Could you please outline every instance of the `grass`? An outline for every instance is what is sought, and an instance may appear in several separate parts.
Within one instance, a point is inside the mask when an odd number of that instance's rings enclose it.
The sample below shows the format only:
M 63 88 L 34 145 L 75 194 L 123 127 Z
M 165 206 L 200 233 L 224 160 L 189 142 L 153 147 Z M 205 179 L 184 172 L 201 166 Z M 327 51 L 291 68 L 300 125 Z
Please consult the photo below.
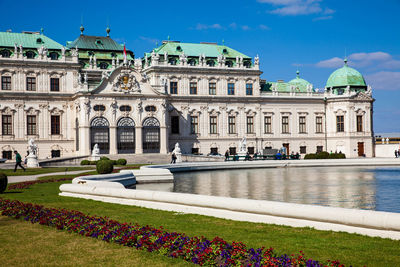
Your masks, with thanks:
M 0 169 L 0 173 L 1 172 L 5 173 L 8 176 L 25 176 L 43 174 L 58 172 L 74 171 L 83 170 L 90 170 L 95 168 L 95 166 L 89 167 L 91 166 L 86 166 L 84 167 L 54 167 L 34 168 L 27 168 L 25 172 L 21 169 L 20 170 L 19 166 L 16 172 L 14 172 L 14 169 Z
M 106 216 L 121 222 L 136 222 L 143 225 L 162 226 L 168 231 L 186 232 L 189 236 L 202 235 L 211 239 L 216 236 L 221 237 L 228 241 L 242 241 L 250 247 L 274 247 L 278 254 L 286 254 L 298 253 L 301 249 L 309 257 L 319 261 L 338 260 L 346 265 L 361 266 L 365 265 L 372 266 L 400 266 L 400 241 L 362 236 L 356 234 L 340 233 L 329 231 L 320 231 L 309 228 L 294 228 L 282 226 L 233 221 L 203 216 L 162 211 L 100 202 L 75 198 L 63 197 L 58 196 L 58 188 L 62 182 L 33 185 L 30 189 L 22 190 L 18 193 L 7 192 L 1 197 L 44 205 L 50 207 L 73 209 L 92 215 Z M 49 250 L 58 247 L 55 240 L 50 246 Z M 3 247 L 8 247 L 10 243 L 6 242 Z M 152 254 L 149 258 L 156 259 Z M 0 232 L 6 231 L 0 227 Z M 159 264 L 164 264 L 161 259 Z M 77 260 L 76 265 L 81 263 Z

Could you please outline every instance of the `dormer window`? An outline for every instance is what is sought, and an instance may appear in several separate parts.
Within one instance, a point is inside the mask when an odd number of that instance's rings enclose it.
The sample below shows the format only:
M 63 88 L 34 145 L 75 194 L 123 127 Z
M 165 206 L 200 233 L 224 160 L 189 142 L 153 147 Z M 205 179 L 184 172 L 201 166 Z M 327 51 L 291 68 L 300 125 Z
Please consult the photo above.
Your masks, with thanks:
M 225 65 L 228 67 L 232 67 L 233 66 L 233 62 L 231 61 L 226 61 Z
M 175 58 L 171 58 L 170 60 L 169 58 L 169 63 L 172 65 L 176 65 L 177 62 Z
M 189 63 L 190 66 L 195 66 L 196 64 L 196 60 L 194 59 L 190 59 L 188 63 Z
M 93 56 L 95 54 L 91 51 L 89 51 L 88 54 L 89 56 Z
M 178 51 L 182 51 L 182 50 L 181 46 L 177 46 L 176 50 Z
M 59 55 L 57 55 L 59 54 L 55 52 L 51 52 L 49 55 L 52 61 L 53 60 L 58 60 Z
M 225 47 L 223 50 L 224 55 L 225 54 L 229 53 L 228 52 L 228 51 Z
M 95 105 L 93 109 L 95 110 L 93 111 L 105 111 L 105 109 L 106 109 L 104 105 Z
M 101 40 L 97 39 L 99 40 L 96 40 L 96 45 L 102 45 L 103 44 Z
M 31 51 L 27 51 L 25 54 L 28 59 L 32 59 L 35 58 L 35 53 Z
M 101 62 L 99 66 L 101 70 L 102 69 L 107 69 L 108 68 L 108 64 L 105 62 Z
M 214 67 L 215 65 L 215 61 L 213 60 L 209 60 L 208 59 L 207 64 L 209 67 Z
M 242 64 L 247 68 L 250 68 L 251 66 L 251 61 L 246 61 Z
M 42 44 L 43 42 L 44 41 L 40 38 L 37 38 L 36 42 L 38 43 L 36 44 Z
M 148 106 L 146 106 L 145 109 L 145 111 L 150 112 L 155 112 L 156 111 L 156 107 L 152 105 Z
M 4 58 L 8 58 L 12 55 L 11 54 L 9 50 L 2 50 L 1 52 L 0 50 L 0 55 Z
M 114 52 L 112 52 L 111 55 L 112 57 L 116 57 L 116 53 Z

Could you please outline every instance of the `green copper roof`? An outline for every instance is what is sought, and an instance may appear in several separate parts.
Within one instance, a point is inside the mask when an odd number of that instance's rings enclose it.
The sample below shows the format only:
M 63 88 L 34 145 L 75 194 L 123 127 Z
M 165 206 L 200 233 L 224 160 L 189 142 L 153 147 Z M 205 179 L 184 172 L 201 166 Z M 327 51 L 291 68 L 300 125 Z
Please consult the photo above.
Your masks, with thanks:
M 300 78 L 299 74 L 300 74 L 298 70 L 297 73 L 297 77 L 288 82 L 289 83 L 287 84 L 294 85 L 296 89 L 296 91 L 303 92 L 307 92 L 307 87 L 311 85 L 309 82 L 301 78 Z M 314 92 L 314 89 L 313 90 Z
M 92 36 L 80 35 L 75 41 L 67 43 L 67 47 L 70 48 L 78 47 L 78 49 L 89 50 L 97 50 L 118 51 L 123 51 L 125 45 L 119 44 L 109 37 L 97 36 Z
M 14 48 L 15 43 L 19 46 L 21 44 L 23 48 L 38 48 L 43 45 L 48 49 L 55 49 L 60 50 L 63 46 L 53 40 L 42 34 L 30 33 L 20 33 L 4 32 L 0 32 L 0 47 L 10 47 Z
M 341 68 L 338 69 L 331 74 L 327 81 L 326 87 L 344 87 L 349 85 L 352 86 L 366 86 L 365 80 L 364 79 L 362 75 L 356 70 L 352 68 L 347 66 L 347 61 L 345 58 L 345 65 Z
M 194 43 L 167 42 L 166 42 L 159 47 L 154 49 L 155 53 L 162 55 L 166 52 L 169 56 L 173 55 L 180 56 L 183 52 L 186 56 L 193 57 L 198 57 L 203 54 L 207 57 L 217 57 L 223 54 L 227 58 L 231 58 L 242 57 L 245 59 L 249 59 L 251 58 L 231 48 L 224 45 L 219 45 L 211 43 L 202 43 L 198 44 Z

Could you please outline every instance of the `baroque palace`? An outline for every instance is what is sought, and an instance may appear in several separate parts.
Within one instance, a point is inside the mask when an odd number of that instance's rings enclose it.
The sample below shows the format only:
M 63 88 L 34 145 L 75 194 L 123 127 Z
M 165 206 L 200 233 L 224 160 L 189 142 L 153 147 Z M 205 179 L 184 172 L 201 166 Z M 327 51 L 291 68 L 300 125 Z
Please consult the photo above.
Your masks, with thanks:
M 170 153 L 178 141 L 183 153 L 204 154 L 223 154 L 227 150 L 234 155 L 242 138 L 246 137 L 249 154 L 260 152 L 266 148 L 286 148 L 287 152 L 312 153 L 320 151 L 340 151 L 349 157 L 374 156 L 372 120 L 373 102 L 371 87 L 367 86 L 362 75 L 344 62 L 344 66 L 333 72 L 328 79 L 324 92 L 317 92 L 311 83 L 298 76 L 288 82 L 270 82 L 260 79 L 259 57 L 253 59 L 227 46 L 214 43 L 185 43 L 167 40 L 140 59 L 130 51 L 110 38 L 110 28 L 106 29 L 107 36 L 87 36 L 81 26 L 81 34 L 77 39 L 63 46 L 40 32 L 0 32 L 0 113 L 1 133 L 0 146 L 2 157 L 11 159 L 14 149 L 24 153 L 29 139 L 33 138 L 38 146 L 38 158 L 89 155 L 94 145 L 98 144 L 101 154 L 146 153 Z

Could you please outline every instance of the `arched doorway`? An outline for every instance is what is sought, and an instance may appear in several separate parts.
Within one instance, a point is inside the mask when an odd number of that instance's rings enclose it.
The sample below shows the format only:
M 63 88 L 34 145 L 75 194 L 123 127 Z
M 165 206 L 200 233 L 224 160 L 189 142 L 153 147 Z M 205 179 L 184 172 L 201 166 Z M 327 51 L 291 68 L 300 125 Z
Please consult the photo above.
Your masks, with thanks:
M 160 124 L 158 120 L 155 118 L 151 117 L 146 119 L 143 122 L 142 136 L 143 144 L 143 153 L 160 153 Z
M 95 146 L 93 145 L 98 144 L 100 151 L 101 154 L 109 154 L 109 124 L 108 120 L 103 117 L 97 117 L 92 120 L 91 125 L 90 131 L 91 141 L 91 150 Z
M 117 124 L 117 145 L 118 153 L 121 154 L 131 153 L 135 153 L 135 125 L 134 120 L 128 117 L 124 117 L 119 120 Z

